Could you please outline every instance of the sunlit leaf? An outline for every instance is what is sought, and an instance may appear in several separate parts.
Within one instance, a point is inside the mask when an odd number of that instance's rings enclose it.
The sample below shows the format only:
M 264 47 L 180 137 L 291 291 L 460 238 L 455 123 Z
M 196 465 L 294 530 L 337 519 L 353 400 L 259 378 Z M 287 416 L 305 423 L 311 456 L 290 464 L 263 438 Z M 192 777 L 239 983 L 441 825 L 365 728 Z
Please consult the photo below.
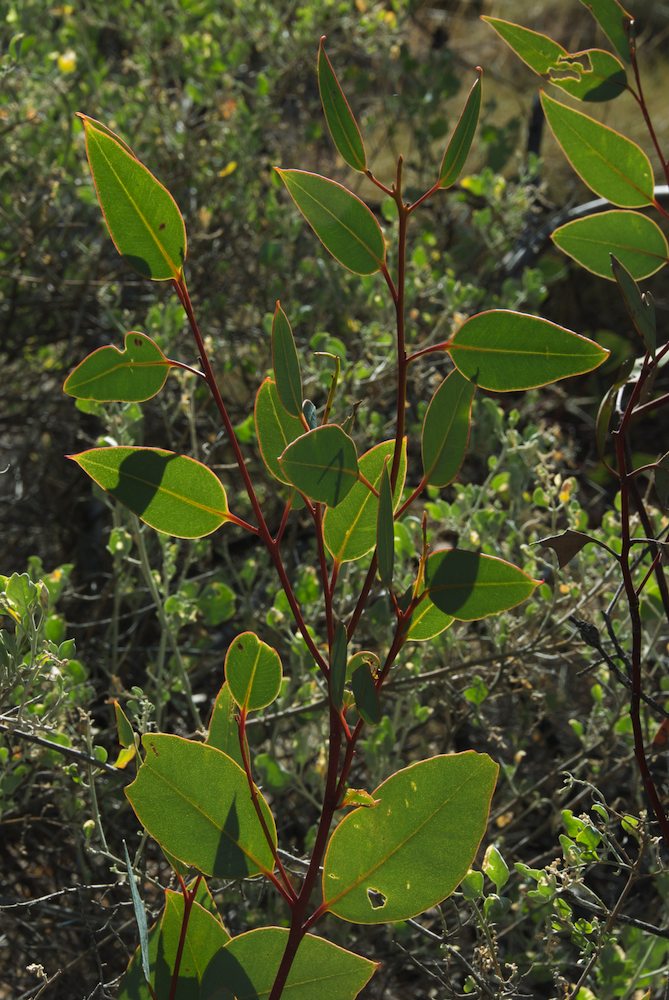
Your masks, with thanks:
M 580 0 L 589 9 L 597 22 L 625 61 L 631 62 L 628 32 L 632 17 L 617 0 Z
M 117 700 L 115 698 L 113 701 L 118 741 L 121 746 L 125 748 L 134 747 L 134 743 L 135 737 L 134 730 L 130 721 Z
M 481 70 L 469 93 L 466 103 L 443 156 L 439 176 L 439 187 L 446 188 L 452 186 L 457 180 L 464 166 L 472 144 L 479 118 L 481 103 Z
M 410 626 L 406 637 L 407 641 L 421 642 L 430 640 L 441 634 L 449 628 L 455 620 L 452 616 L 446 614 L 433 603 L 428 593 L 424 593 L 418 605 L 412 614 Z
M 209 722 L 206 743 L 221 751 L 234 760 L 239 766 L 243 766 L 239 738 L 239 732 L 235 716 L 236 710 L 236 705 L 227 683 L 223 683 L 216 697 Z
M 276 699 L 280 691 L 282 676 L 282 666 L 280 658 L 275 649 L 259 639 L 253 632 L 244 632 L 236 637 L 229 646 L 225 662 L 225 675 L 232 697 L 239 706 L 247 711 L 255 711 L 266 707 Z
M 313 500 L 324 503 L 331 508 L 342 502 L 358 481 L 358 463 L 354 441 L 337 425 L 329 424 L 308 432 L 290 444 L 279 458 L 280 467 L 294 486 Z
M 590 340 L 542 318 L 507 310 L 491 310 L 476 315 L 465 322 L 452 339 L 447 348 L 456 366 L 465 377 L 482 388 L 497 391 L 523 390 L 548 384 L 567 377 L 588 372 L 599 366 L 608 356 L 609 352 Z
M 298 208 L 328 251 L 349 270 L 361 274 L 372 274 L 379 270 L 385 261 L 385 242 L 379 225 L 371 211 L 358 197 L 336 182 L 316 174 L 300 170 L 284 170 L 276 168 Z
M 654 221 L 639 213 L 621 210 L 611 210 L 569 222 L 552 232 L 552 239 L 561 250 L 577 261 L 580 265 L 598 275 L 613 281 L 610 258 L 611 252 L 622 262 L 636 280 L 651 276 L 667 263 L 669 248 L 665 236 Z
M 116 401 L 139 402 L 147 400 L 156 395 L 164 385 L 171 365 L 160 349 L 149 337 L 137 332 L 126 333 L 123 352 L 112 346 L 99 348 L 86 357 L 70 374 L 63 385 L 64 392 L 78 399 L 90 399 L 98 401 Z
M 546 75 L 552 66 L 556 64 L 561 56 L 567 55 L 567 50 L 561 45 L 546 35 L 512 22 L 483 15 L 482 19 L 490 25 L 529 68 L 539 75 Z
M 546 118 L 555 137 L 572 166 L 586 184 L 597 194 L 617 206 L 632 208 L 652 204 L 654 196 L 654 178 L 650 161 L 642 149 L 626 137 L 586 115 L 562 104 L 542 93 L 541 100 Z
M 302 412 L 303 394 L 299 361 L 291 326 L 285 313 L 277 300 L 272 326 L 272 358 L 278 396 L 286 411 L 292 416 L 298 418 Z
M 228 520 L 227 497 L 223 486 L 211 470 L 191 458 L 160 449 L 127 447 L 110 447 L 92 449 L 70 457 L 100 486 L 135 513 L 139 518 L 157 530 L 177 537 L 198 538 L 213 532 Z
M 145 759 L 134 782 L 124 790 L 139 820 L 156 841 L 179 860 L 205 874 L 225 878 L 240 878 L 273 870 L 274 860 L 251 799 L 246 774 L 232 759 L 212 746 L 165 734 L 145 734 L 142 741 L 145 752 Z M 268 829 L 276 847 L 276 833 L 273 815 L 259 790 L 257 796 Z
M 318 81 L 321 101 L 329 130 L 335 146 L 342 157 L 353 169 L 363 172 L 367 169 L 366 155 L 362 137 L 357 123 L 324 48 L 325 36 L 320 39 L 318 58 Z
M 498 767 L 487 755 L 468 751 L 460 754 L 439 756 L 412 764 L 389 777 L 371 795 L 380 802 L 373 808 L 358 808 L 344 817 L 332 834 L 324 860 L 323 897 L 330 911 L 343 919 L 364 924 L 388 922 L 408 919 L 439 903 L 453 892 L 471 865 L 485 830 Z
M 478 620 L 512 608 L 528 598 L 540 582 L 531 578 L 517 567 L 501 559 L 480 553 L 456 549 L 433 552 L 428 558 L 425 571 L 425 583 L 431 600 L 444 613 L 462 621 Z
M 424 475 L 426 484 L 445 487 L 455 478 L 462 464 L 469 439 L 472 403 L 476 387 L 472 382 L 464 378 L 456 368 L 444 380 L 433 395 L 424 418 L 421 441 Z
M 291 442 L 304 434 L 304 425 L 300 419 L 288 413 L 280 400 L 275 382 L 268 378 L 261 385 L 256 396 L 254 414 L 257 440 L 263 462 L 272 476 L 287 485 L 292 485 L 279 464 L 279 457 Z
M 183 218 L 171 194 L 115 135 L 87 116 L 81 115 L 84 126 L 87 154 L 99 201 L 113 242 L 123 258 L 144 276 L 157 280 L 178 280 L 181 276 L 187 250 L 186 232 Z

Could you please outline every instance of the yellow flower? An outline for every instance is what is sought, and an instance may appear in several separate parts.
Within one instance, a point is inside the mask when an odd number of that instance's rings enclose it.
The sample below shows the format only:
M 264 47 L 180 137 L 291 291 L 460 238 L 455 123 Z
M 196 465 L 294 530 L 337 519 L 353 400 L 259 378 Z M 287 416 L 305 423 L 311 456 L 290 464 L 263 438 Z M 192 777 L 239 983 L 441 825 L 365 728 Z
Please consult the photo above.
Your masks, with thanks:
M 72 73 L 76 70 L 77 60 L 77 56 L 75 51 L 70 49 L 58 55 L 57 64 L 61 73 L 66 74 Z

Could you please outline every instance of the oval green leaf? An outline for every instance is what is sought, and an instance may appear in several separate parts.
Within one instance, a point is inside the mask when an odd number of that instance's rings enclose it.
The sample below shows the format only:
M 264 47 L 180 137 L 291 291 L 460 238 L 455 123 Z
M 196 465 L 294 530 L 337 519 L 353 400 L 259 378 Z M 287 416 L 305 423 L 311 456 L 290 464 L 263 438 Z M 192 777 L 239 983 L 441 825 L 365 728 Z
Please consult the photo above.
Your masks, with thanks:
M 653 203 L 654 194 L 654 177 L 649 159 L 641 148 L 623 135 L 580 112 L 563 105 L 542 93 L 541 100 L 546 118 L 556 140 L 574 169 L 588 187 L 601 197 L 620 207 L 634 208 Z
M 277 300 L 272 326 L 272 334 L 271 338 L 273 366 L 278 396 L 285 409 L 291 416 L 299 418 L 302 412 L 303 395 L 302 382 L 299 361 L 292 330 L 287 316 Z
M 390 588 L 392 584 L 394 565 L 394 507 L 391 489 L 388 460 L 383 467 L 379 490 L 377 525 L 377 547 L 378 569 L 380 580 L 386 587 Z
M 408 919 L 439 903 L 453 892 L 472 864 L 485 830 L 498 767 L 488 755 L 468 751 L 460 754 L 443 755 L 415 763 L 399 771 L 381 784 L 371 795 L 380 802 L 372 808 L 355 809 L 342 820 L 332 834 L 324 860 L 323 897 L 330 911 L 345 920 L 367 925 Z
M 239 738 L 239 732 L 235 716 L 236 710 L 236 705 L 227 683 L 223 683 L 217 694 L 208 724 L 207 744 L 221 751 L 231 758 L 241 767 L 243 766 Z
M 139 820 L 153 838 L 175 858 L 205 874 L 223 878 L 240 878 L 273 871 L 274 860 L 252 802 L 245 772 L 228 756 L 211 746 L 166 734 L 145 734 L 142 741 L 146 756 L 134 782 L 126 788 L 125 792 Z M 276 831 L 273 816 L 262 794 L 257 790 L 257 798 L 273 843 L 276 848 Z
M 324 48 L 325 35 L 320 40 L 317 69 L 319 90 L 326 121 L 335 146 L 346 163 L 354 169 L 364 173 L 367 168 L 366 154 L 362 137 L 357 123 Z
M 480 553 L 456 549 L 437 551 L 429 556 L 426 564 L 425 577 L 426 588 L 433 603 L 444 613 L 462 621 L 478 620 L 510 609 L 521 603 L 529 597 L 540 582 L 531 578 L 517 567 L 501 559 Z
M 287 485 L 292 485 L 279 464 L 279 457 L 285 450 L 289 444 L 304 434 L 304 426 L 301 420 L 288 413 L 280 400 L 275 382 L 268 378 L 261 385 L 256 396 L 254 415 L 257 439 L 262 459 L 267 469 L 274 478 Z
M 460 468 L 466 451 L 470 432 L 472 403 L 476 387 L 472 382 L 464 378 L 456 368 L 444 380 L 434 394 L 425 414 L 422 432 L 422 455 L 425 483 L 442 487 L 452 482 Z
M 352 672 L 351 685 L 355 700 L 356 708 L 361 718 L 370 725 L 377 725 L 381 719 L 381 708 L 378 693 L 369 663 L 363 660 Z
M 410 626 L 405 641 L 421 642 L 431 640 L 445 631 L 452 625 L 455 620 L 452 616 L 446 614 L 433 603 L 427 592 L 421 598 L 420 602 L 412 614 Z
M 358 481 L 358 462 L 354 441 L 337 425 L 329 424 L 308 432 L 289 445 L 279 458 L 279 464 L 292 485 L 313 500 L 324 503 L 329 507 L 335 507 L 344 500 Z
M 324 540 L 329 551 L 339 563 L 360 559 L 374 549 L 377 541 L 377 523 L 379 500 L 363 483 L 358 482 L 339 506 L 326 512 L 324 520 Z M 391 440 L 376 445 L 362 456 L 359 461 L 360 472 L 378 491 L 384 465 L 389 456 L 392 460 L 395 442 Z M 403 443 L 398 476 L 394 494 L 394 509 L 399 505 L 406 475 L 407 455 L 406 438 Z
M 629 40 L 626 29 L 633 19 L 617 0 L 580 0 L 588 8 L 595 19 L 623 59 L 627 62 L 631 62 Z
M 471 89 L 463 110 L 444 154 L 441 164 L 438 183 L 440 188 L 448 188 L 456 182 L 464 166 L 472 144 L 479 118 L 481 103 L 481 72 L 479 68 L 479 75 Z
M 161 449 L 126 447 L 108 447 L 92 449 L 70 457 L 103 489 L 134 512 L 141 520 L 157 530 L 176 537 L 199 538 L 213 532 L 229 519 L 225 489 L 212 471 L 194 459 Z
M 252 930 L 234 937 L 212 960 L 202 979 L 202 989 L 198 996 L 202 998 L 214 997 L 218 1000 L 268 1000 L 286 947 L 289 932 L 287 928 L 267 927 Z M 377 964 L 314 935 L 308 934 L 301 941 L 281 996 L 286 1000 L 354 1000 L 369 981 L 377 968 Z
M 266 707 L 276 699 L 280 691 L 282 676 L 282 665 L 279 655 L 275 649 L 259 639 L 253 632 L 248 631 L 237 636 L 229 646 L 225 661 L 225 675 L 232 697 L 239 706 L 247 711 L 255 711 Z
M 447 348 L 456 366 L 465 377 L 482 388 L 494 391 L 516 391 L 546 385 L 564 378 L 588 372 L 599 366 L 608 356 L 609 352 L 590 340 L 542 318 L 507 310 L 489 310 L 467 320 L 453 337 Z
M 610 210 L 567 223 L 552 232 L 552 239 L 560 249 L 588 270 L 612 281 L 610 254 L 614 253 L 635 279 L 639 280 L 654 274 L 666 264 L 669 256 L 669 246 L 663 233 L 654 221 L 637 212 L 618 210 Z
M 187 244 L 185 225 L 178 207 L 171 194 L 118 138 L 90 118 L 82 115 L 85 132 L 86 150 L 99 202 L 114 245 L 127 262 L 144 276 L 156 280 L 179 280 L 186 257 Z
M 385 243 L 379 224 L 370 209 L 355 195 L 338 183 L 316 174 L 300 170 L 284 170 L 276 168 L 298 208 L 328 251 L 344 266 L 356 274 L 371 274 L 377 272 L 385 262 Z
M 70 374 L 63 385 L 64 392 L 76 398 L 105 402 L 112 401 L 141 402 L 150 399 L 160 391 L 165 383 L 171 364 L 156 344 L 148 337 L 141 333 L 131 331 L 126 334 L 123 351 L 113 346 L 99 348 L 86 357 Z

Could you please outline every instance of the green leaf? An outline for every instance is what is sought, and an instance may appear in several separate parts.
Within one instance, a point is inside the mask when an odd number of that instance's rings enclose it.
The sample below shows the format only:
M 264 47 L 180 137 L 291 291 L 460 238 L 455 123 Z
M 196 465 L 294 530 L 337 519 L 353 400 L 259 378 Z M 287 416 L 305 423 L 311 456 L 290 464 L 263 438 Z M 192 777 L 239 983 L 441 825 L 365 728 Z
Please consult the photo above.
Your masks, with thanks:
M 135 736 L 133 727 L 119 703 L 115 698 L 113 702 L 118 741 L 121 746 L 125 748 L 135 747 L 134 740 Z
M 377 725 L 381 719 L 381 708 L 378 694 L 369 663 L 364 661 L 352 671 L 351 685 L 355 700 L 357 710 L 361 718 L 370 725 Z
M 642 294 L 632 276 L 620 261 L 612 253 L 611 258 L 611 266 L 614 277 L 620 289 L 626 309 L 636 330 L 643 341 L 646 351 L 654 356 L 656 348 L 656 321 L 653 300 Z
M 142 275 L 157 280 L 180 280 L 187 252 L 186 230 L 182 216 L 171 194 L 114 134 L 86 116 L 81 115 L 84 125 L 87 154 L 99 202 L 112 239 L 119 253 Z
M 276 650 L 261 640 L 252 632 L 247 631 L 237 636 L 229 646 L 225 661 L 225 675 L 232 697 L 239 706 L 248 712 L 265 708 L 275 700 L 280 691 L 282 676 L 282 663 Z
M 455 619 L 441 611 L 431 600 L 429 594 L 423 593 L 420 602 L 412 614 L 410 626 L 405 640 L 419 642 L 431 640 L 445 631 L 452 625 Z M 407 596 L 411 598 L 411 590 Z
M 193 905 L 190 913 L 180 966 L 175 1000 L 195 1000 L 200 997 L 199 986 L 207 968 L 215 957 L 231 939 L 221 922 L 197 901 Z M 182 894 L 166 890 L 164 911 L 159 921 L 149 931 L 148 950 L 151 983 L 156 997 L 167 997 L 170 993 L 170 988 L 183 921 L 184 907 L 184 898 Z M 153 1000 L 142 972 L 139 947 L 130 962 L 120 984 L 118 1000 Z
M 439 903 L 453 892 L 467 872 L 475 856 L 485 830 L 498 767 L 488 755 L 469 751 L 459 754 L 443 755 L 412 764 L 388 778 L 372 794 L 380 803 L 373 808 L 359 808 L 344 817 L 332 834 L 324 860 L 323 897 L 330 911 L 343 919 L 362 924 L 389 922 L 408 919 Z
M 508 881 L 510 874 L 508 866 L 498 849 L 495 845 L 490 844 L 486 850 L 482 864 L 482 869 L 485 874 L 494 884 L 498 893 L 502 890 Z
M 298 208 L 328 251 L 342 264 L 354 273 L 363 274 L 372 274 L 378 271 L 385 262 L 385 242 L 379 225 L 370 209 L 355 195 L 338 183 L 316 174 L 300 170 L 284 170 L 276 168 Z
M 330 667 L 330 694 L 333 705 L 338 709 L 342 707 L 347 668 L 347 647 L 348 643 L 347 630 L 344 624 L 340 621 L 336 624 L 332 649 Z
M 377 545 L 378 569 L 380 580 L 386 587 L 390 588 L 392 584 L 394 565 L 394 508 L 387 460 L 383 468 L 379 490 L 377 525 Z
M 582 218 L 561 226 L 552 233 L 552 239 L 561 250 L 570 256 L 586 269 L 612 281 L 610 254 L 614 253 L 629 271 L 633 278 L 639 280 L 655 273 L 666 264 L 669 256 L 669 246 L 663 233 L 654 221 L 636 212 L 620 210 L 611 210 Z
M 279 457 L 292 442 L 304 434 L 304 426 L 299 417 L 291 416 L 281 403 L 275 382 L 268 378 L 261 385 L 256 396 L 254 415 L 257 439 L 262 459 L 270 474 L 279 481 L 287 485 L 292 485 L 279 465 Z
M 223 878 L 241 878 L 273 870 L 274 860 L 251 800 L 246 774 L 232 759 L 212 746 L 165 734 L 145 734 L 142 741 L 146 756 L 135 781 L 124 790 L 139 820 L 156 841 L 179 860 L 205 874 Z M 257 798 L 273 843 L 276 847 L 276 832 L 273 816 L 262 794 L 258 790 Z
M 380 660 L 378 655 L 372 651 L 364 650 L 360 650 L 349 658 L 346 669 L 346 677 L 350 680 L 358 668 L 363 665 L 367 666 L 370 673 L 374 674 L 378 673 L 380 666 Z
M 289 445 L 279 458 L 281 468 L 294 486 L 313 500 L 333 507 L 342 502 L 358 481 L 358 463 L 354 441 L 337 425 L 329 424 L 308 432 Z
M 580 0 L 588 8 L 595 19 L 623 59 L 627 62 L 631 62 L 629 40 L 625 27 L 631 25 L 632 17 L 617 0 Z
M 130 332 L 125 335 L 124 351 L 112 346 L 99 348 L 86 357 L 70 374 L 63 385 L 63 391 L 77 399 L 90 399 L 103 402 L 112 401 L 140 402 L 150 399 L 160 391 L 165 383 L 171 364 L 159 348 L 149 337 L 137 332 Z
M 425 414 L 422 432 L 422 454 L 425 483 L 437 486 L 446 486 L 455 478 L 463 461 L 469 439 L 472 403 L 476 387 L 472 382 L 464 378 L 456 368 L 444 380 L 434 394 Z
M 654 198 L 654 179 L 651 164 L 645 152 L 636 144 L 621 134 L 589 117 L 562 104 L 542 93 L 541 100 L 546 118 L 556 140 L 574 169 L 585 183 L 597 194 L 615 205 L 633 208 L 651 204 Z
M 563 47 L 548 36 L 512 22 L 483 15 L 482 20 L 488 23 L 524 63 L 536 73 L 544 77 L 563 55 L 567 55 L 567 51 Z
M 320 40 L 317 69 L 319 90 L 326 121 L 335 146 L 346 163 L 354 169 L 364 173 L 367 168 L 366 154 L 362 137 L 359 128 L 324 48 L 325 35 Z
M 287 942 L 289 932 L 286 928 L 268 927 L 255 929 L 236 936 L 215 956 L 203 978 L 201 1000 L 268 1000 Z M 377 968 L 377 964 L 314 935 L 308 934 L 302 939 L 281 995 L 284 1000 L 353 1000 L 369 981 Z
M 144 980 L 149 983 L 151 978 L 148 934 L 148 928 L 145 908 L 140 897 L 125 840 L 123 845 L 131 897 L 139 938 L 140 959 Z
M 477 67 L 479 75 L 470 91 L 463 110 L 444 154 L 441 164 L 438 183 L 440 188 L 448 188 L 456 182 L 464 166 L 472 144 L 479 118 L 481 103 L 481 70 Z
M 272 326 L 272 358 L 278 396 L 285 409 L 291 416 L 299 418 L 302 412 L 303 392 L 299 361 L 292 331 L 289 320 L 277 300 Z
M 327 548 L 339 564 L 360 559 L 374 549 L 377 541 L 377 522 L 379 499 L 363 483 L 358 482 L 351 490 L 346 499 L 335 508 L 327 511 L 324 520 L 324 538 Z M 394 454 L 395 441 L 380 442 L 361 457 L 358 465 L 362 474 L 378 491 L 385 461 Z M 399 505 L 406 475 L 407 457 L 407 441 L 403 442 L 398 476 L 394 494 L 394 508 Z
M 599 366 L 608 356 L 609 352 L 590 340 L 542 318 L 506 310 L 490 310 L 476 315 L 465 322 L 452 339 L 447 348 L 456 366 L 465 377 L 482 388 L 495 391 L 511 391 L 528 389 L 548 384 L 567 377 L 588 372 Z
M 478 620 L 514 607 L 528 598 L 540 582 L 529 577 L 517 567 L 499 558 L 458 549 L 433 552 L 428 558 L 425 572 L 426 588 L 432 601 L 442 612 L 462 621 Z
M 176 537 L 197 538 L 213 532 L 228 520 L 227 498 L 224 487 L 212 471 L 193 459 L 160 449 L 125 447 L 109 447 L 92 449 L 70 457 L 101 487 L 130 509 L 143 521 L 157 530 Z
M 224 683 L 218 692 L 210 718 L 206 743 L 221 751 L 231 758 L 241 767 L 243 766 L 239 739 L 239 732 L 235 716 L 236 706 L 228 685 Z

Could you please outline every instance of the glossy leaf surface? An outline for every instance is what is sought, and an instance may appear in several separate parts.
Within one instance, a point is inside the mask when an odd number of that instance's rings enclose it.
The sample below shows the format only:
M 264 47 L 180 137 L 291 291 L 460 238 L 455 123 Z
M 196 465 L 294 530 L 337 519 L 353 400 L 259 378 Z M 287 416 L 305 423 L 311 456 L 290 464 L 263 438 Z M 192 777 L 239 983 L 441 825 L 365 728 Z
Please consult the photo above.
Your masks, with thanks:
M 325 36 L 320 41 L 317 70 L 321 101 L 329 130 L 336 148 L 346 163 L 354 169 L 363 172 L 367 169 L 366 155 L 363 140 L 357 123 L 324 48 Z
M 553 231 L 552 238 L 558 247 L 585 268 L 612 281 L 610 254 L 614 253 L 636 280 L 650 276 L 666 264 L 669 253 L 669 248 L 665 236 L 654 221 L 639 213 L 621 210 L 611 210 L 572 221 Z
M 481 77 L 479 71 L 479 77 L 472 86 L 463 110 L 442 159 L 439 176 L 439 188 L 449 188 L 457 181 L 463 169 L 473 141 L 479 117 L 481 104 Z
M 386 587 L 391 587 L 392 583 L 394 564 L 394 509 L 388 464 L 386 461 L 382 472 L 379 490 L 377 525 L 377 550 L 379 578 Z
M 495 391 L 510 391 L 526 389 L 548 384 L 567 377 L 588 372 L 599 366 L 609 353 L 592 341 L 562 327 L 538 317 L 506 310 L 491 310 L 476 315 L 465 322 L 452 339 L 447 349 L 460 372 L 468 379 L 483 388 Z
M 276 168 L 298 208 L 328 251 L 342 264 L 354 273 L 371 274 L 379 270 L 385 260 L 385 243 L 380 227 L 371 211 L 358 197 L 336 182 L 316 174 L 299 170 L 283 170 Z
M 653 300 L 642 294 L 633 277 L 620 261 L 615 256 L 611 254 L 611 266 L 614 277 L 621 292 L 624 303 L 631 320 L 636 330 L 643 341 L 646 351 L 654 355 L 656 347 L 656 320 Z
M 231 758 L 241 767 L 243 767 L 240 747 L 238 727 L 236 721 L 236 705 L 227 683 L 223 683 L 216 697 L 209 721 L 206 743 L 221 751 Z
M 231 939 L 221 922 L 196 901 L 192 904 L 180 965 L 175 1000 L 194 1000 L 200 996 L 199 990 L 206 970 L 212 960 Z M 150 931 L 148 952 L 152 986 L 157 997 L 169 996 L 183 919 L 184 898 L 181 893 L 166 890 L 164 911 L 160 919 Z M 117 1000 L 153 1000 L 144 977 L 138 948 L 121 981 Z
M 320 427 L 303 435 L 287 447 L 279 459 L 280 466 L 293 485 L 313 500 L 324 503 L 331 508 L 341 503 L 358 481 L 358 462 L 354 441 L 337 425 L 330 424 Z
M 327 511 L 324 520 L 324 537 L 326 546 L 336 560 L 340 563 L 357 560 L 374 549 L 377 539 L 377 522 L 379 499 L 363 483 L 357 482 L 344 501 L 335 508 Z M 364 454 L 359 461 L 360 471 L 378 491 L 385 461 L 394 454 L 394 441 L 387 441 L 375 446 Z M 405 438 L 403 445 L 398 477 L 394 494 L 395 509 L 399 503 L 406 476 L 407 455 Z
M 100 486 L 135 513 L 140 519 L 157 530 L 176 537 L 197 538 L 211 533 L 228 520 L 226 493 L 221 483 L 211 470 L 191 458 L 160 449 L 124 447 L 110 447 L 93 449 L 70 457 Z
M 302 383 L 299 361 L 291 327 L 287 316 L 277 300 L 272 327 L 272 359 L 277 391 L 280 400 L 287 412 L 294 417 L 299 418 L 302 411 L 303 396 Z
M 252 632 L 244 632 L 236 637 L 229 646 L 225 662 L 225 673 L 232 697 L 239 706 L 247 711 L 255 711 L 266 707 L 276 699 L 280 691 L 282 676 L 282 665 L 279 655 L 274 648 L 262 641 Z
M 75 398 L 102 401 L 115 401 L 140 402 L 150 399 L 158 393 L 165 383 L 171 364 L 159 348 L 149 337 L 137 332 L 130 332 L 125 335 L 124 351 L 112 346 L 102 347 L 91 353 L 73 370 L 64 383 L 63 391 Z
M 291 484 L 279 463 L 279 457 L 291 442 L 304 434 L 304 425 L 299 418 L 288 413 L 280 400 L 275 382 L 268 378 L 261 385 L 256 396 L 254 414 L 257 440 L 263 462 L 272 476 L 287 485 Z
M 288 930 L 284 928 L 267 927 L 252 930 L 234 937 L 224 949 L 215 956 L 203 978 L 201 1000 L 268 1000 L 287 942 Z M 377 968 L 377 964 L 313 935 L 307 934 L 301 942 L 282 993 L 282 1000 L 354 1000 L 369 981 Z
M 631 208 L 640 207 L 652 203 L 654 195 L 654 177 L 649 159 L 641 148 L 623 135 L 585 115 L 566 106 L 542 93 L 541 102 L 549 125 L 557 141 L 574 169 L 585 183 L 597 194 L 617 206 Z
M 632 20 L 630 15 L 617 0 L 580 0 L 589 9 L 595 19 L 621 56 L 626 62 L 630 62 L 629 40 L 625 28 Z
M 444 380 L 434 394 L 425 414 L 421 438 L 424 475 L 425 483 L 436 486 L 446 486 L 455 478 L 462 464 L 469 439 L 472 403 L 476 386 L 454 369 Z
M 180 279 L 187 252 L 186 231 L 182 216 L 171 194 L 129 150 L 111 132 L 102 129 L 91 119 L 81 115 L 84 124 L 87 154 L 98 198 L 112 239 L 117 249 L 127 262 L 144 276 L 157 280 Z
M 425 573 L 426 588 L 433 603 L 444 613 L 462 621 L 478 620 L 514 607 L 528 598 L 540 581 L 534 580 L 517 567 L 501 559 L 480 553 L 457 549 L 438 551 L 428 557 Z
M 333 831 L 324 860 L 323 895 L 331 912 L 344 919 L 364 924 L 396 921 L 411 918 L 443 900 L 455 890 L 472 863 L 485 830 L 498 767 L 487 755 L 469 751 L 461 754 L 444 755 L 412 764 L 388 778 L 372 794 L 380 803 L 372 808 L 359 808 L 347 815 Z
M 239 878 L 273 870 L 273 858 L 252 803 L 245 773 L 233 760 L 211 746 L 166 734 L 145 734 L 142 741 L 146 756 L 135 780 L 125 791 L 139 820 L 156 841 L 179 860 L 205 874 L 225 878 Z M 263 796 L 259 791 L 257 797 L 276 846 L 276 832 L 273 817 Z

